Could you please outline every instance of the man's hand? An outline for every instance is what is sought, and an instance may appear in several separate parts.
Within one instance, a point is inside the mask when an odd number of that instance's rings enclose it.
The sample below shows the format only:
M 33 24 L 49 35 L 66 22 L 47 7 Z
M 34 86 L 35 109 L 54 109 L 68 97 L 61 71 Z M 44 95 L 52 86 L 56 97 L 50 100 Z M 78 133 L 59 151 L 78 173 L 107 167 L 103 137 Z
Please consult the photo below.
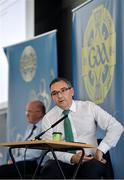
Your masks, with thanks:
M 105 164 L 106 162 L 106 161 L 103 157 L 103 152 L 101 150 L 97 149 L 95 155 L 94 156 L 85 154 L 83 158 L 83 160 L 88 160 L 86 161 L 91 160 L 93 159 L 93 158 Z M 79 161 L 82 155 L 82 152 L 80 152 L 78 153 L 73 155 L 71 159 L 71 163 L 77 164 Z
M 103 152 L 101 150 L 97 149 L 95 154 L 94 158 L 101 162 L 105 164 L 106 162 L 106 161 L 103 157 Z
M 13 161 L 12 160 L 8 160 L 8 164 L 13 164 Z
M 73 155 L 71 159 L 71 163 L 75 163 L 74 164 L 78 163 L 82 155 L 82 152 L 80 152 L 78 153 Z M 93 156 L 90 156 L 85 154 L 83 158 L 83 160 L 89 160 L 93 159 Z

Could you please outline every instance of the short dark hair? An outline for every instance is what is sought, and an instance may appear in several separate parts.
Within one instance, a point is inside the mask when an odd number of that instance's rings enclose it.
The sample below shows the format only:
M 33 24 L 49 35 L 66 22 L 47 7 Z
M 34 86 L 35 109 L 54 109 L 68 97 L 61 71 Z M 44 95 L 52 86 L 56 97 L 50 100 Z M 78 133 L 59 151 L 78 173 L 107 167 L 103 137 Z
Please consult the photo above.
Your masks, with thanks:
M 36 106 L 41 110 L 43 114 L 46 114 L 46 108 L 44 104 L 41 100 L 31 100 L 33 101 L 29 102 L 29 104 L 32 103 L 36 103 Z
M 56 83 L 62 81 L 64 81 L 68 86 L 69 87 L 71 88 L 72 86 L 71 82 L 64 78 L 60 77 L 53 79 L 50 84 L 49 87 L 50 89 L 51 87 L 54 83 Z
M 46 114 L 46 108 L 43 102 L 41 101 L 39 101 L 39 106 L 43 113 Z

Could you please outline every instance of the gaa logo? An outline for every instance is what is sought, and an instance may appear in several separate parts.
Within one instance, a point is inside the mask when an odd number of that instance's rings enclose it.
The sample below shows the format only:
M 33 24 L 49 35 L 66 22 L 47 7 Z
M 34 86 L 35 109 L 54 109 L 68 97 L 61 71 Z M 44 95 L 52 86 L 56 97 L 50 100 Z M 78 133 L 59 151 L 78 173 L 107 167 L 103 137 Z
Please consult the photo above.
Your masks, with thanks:
M 20 59 L 20 70 L 22 77 L 24 81 L 28 82 L 32 81 L 35 75 L 37 66 L 37 58 L 35 50 L 32 46 L 28 45 L 30 46 L 26 46 L 23 51 Z
M 84 38 L 82 52 L 82 75 L 84 83 L 87 93 L 91 100 L 98 104 L 103 103 L 106 96 L 111 86 L 113 78 L 116 61 L 116 35 L 113 21 L 111 16 L 108 10 L 103 6 L 100 6 L 93 10 L 93 11 L 89 20 L 84 34 Z

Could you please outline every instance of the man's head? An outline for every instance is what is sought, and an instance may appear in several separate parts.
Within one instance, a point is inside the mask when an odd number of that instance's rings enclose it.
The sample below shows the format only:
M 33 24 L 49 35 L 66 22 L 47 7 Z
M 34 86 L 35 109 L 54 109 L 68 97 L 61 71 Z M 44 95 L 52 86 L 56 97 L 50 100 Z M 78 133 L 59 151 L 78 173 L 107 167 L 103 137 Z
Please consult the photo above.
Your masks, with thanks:
M 74 90 L 70 82 L 67 80 L 63 78 L 57 78 L 53 80 L 50 84 L 51 96 L 53 100 L 56 104 L 56 105 L 65 110 L 66 109 L 67 109 L 71 106 L 72 102 L 72 98 L 74 94 Z
M 32 124 L 36 124 L 38 122 L 42 119 L 46 112 L 44 104 L 40 101 L 38 100 L 34 100 L 36 101 L 32 101 L 27 105 L 26 110 L 26 114 L 28 122 Z

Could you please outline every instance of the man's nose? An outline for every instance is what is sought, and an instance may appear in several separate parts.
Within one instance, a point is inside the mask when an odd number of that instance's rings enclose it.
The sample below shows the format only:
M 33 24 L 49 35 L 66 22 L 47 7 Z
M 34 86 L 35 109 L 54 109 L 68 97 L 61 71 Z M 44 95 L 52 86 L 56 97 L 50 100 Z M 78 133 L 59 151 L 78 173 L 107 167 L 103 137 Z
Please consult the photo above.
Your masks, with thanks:
M 62 93 L 59 91 L 57 95 L 59 96 L 57 97 L 62 97 Z

